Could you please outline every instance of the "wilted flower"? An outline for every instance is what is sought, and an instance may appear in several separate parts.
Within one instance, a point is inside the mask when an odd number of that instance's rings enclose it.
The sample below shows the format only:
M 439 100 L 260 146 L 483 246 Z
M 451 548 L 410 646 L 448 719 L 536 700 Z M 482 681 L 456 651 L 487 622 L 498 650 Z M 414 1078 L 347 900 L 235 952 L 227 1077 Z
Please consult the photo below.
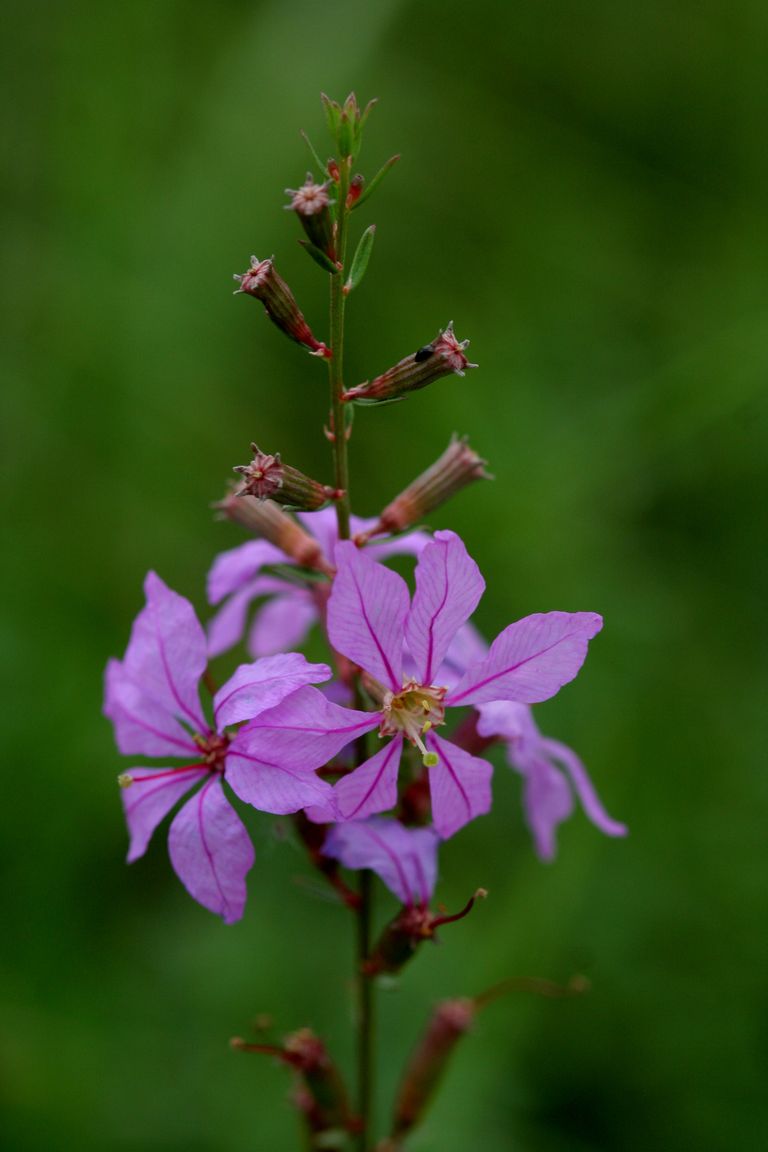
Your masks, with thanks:
M 252 254 L 250 267 L 245 274 L 235 274 L 234 278 L 240 285 L 236 292 L 250 295 L 262 302 L 268 318 L 291 339 L 307 348 L 314 355 L 329 359 L 331 352 L 325 344 L 315 339 L 288 286 L 275 270 L 273 259 L 260 260 Z
M 470 340 L 458 341 L 453 330 L 453 321 L 430 343 L 422 347 L 373 380 L 348 390 L 342 395 L 346 402 L 354 401 L 360 403 L 379 403 L 400 399 L 408 393 L 423 388 L 441 377 L 453 373 L 463 377 L 467 368 L 475 368 L 479 365 L 468 362 L 465 352 Z
M 234 494 L 238 496 L 251 495 L 262 501 L 268 499 L 283 507 L 314 511 L 318 510 L 330 501 L 339 499 L 344 492 L 318 482 L 291 466 L 283 463 L 280 453 L 274 455 L 263 453 L 254 442 L 250 444 L 255 458 L 247 465 L 234 467 L 234 471 L 240 473 L 243 479 L 241 488 Z
M 246 895 L 245 878 L 255 856 L 248 834 L 221 787 L 225 779 L 238 792 L 235 768 L 253 764 L 246 729 L 231 734 L 229 727 L 267 711 L 301 687 L 330 679 L 331 669 L 325 664 L 312 665 L 298 653 L 274 656 L 239 668 L 213 698 L 214 725 L 208 724 L 200 705 L 199 682 L 207 666 L 206 638 L 190 603 L 167 587 L 152 571 L 145 580 L 146 605 L 136 618 L 124 660 L 110 660 L 106 673 L 105 713 L 113 722 L 119 751 L 129 755 L 190 759 L 180 767 L 132 768 L 120 777 L 130 838 L 129 863 L 142 856 L 157 825 L 190 789 L 202 784 L 175 816 L 168 831 L 171 863 L 190 895 L 230 924 L 242 916 Z M 258 808 L 280 815 L 326 799 L 331 787 L 313 773 L 287 772 L 279 762 L 262 765 Z

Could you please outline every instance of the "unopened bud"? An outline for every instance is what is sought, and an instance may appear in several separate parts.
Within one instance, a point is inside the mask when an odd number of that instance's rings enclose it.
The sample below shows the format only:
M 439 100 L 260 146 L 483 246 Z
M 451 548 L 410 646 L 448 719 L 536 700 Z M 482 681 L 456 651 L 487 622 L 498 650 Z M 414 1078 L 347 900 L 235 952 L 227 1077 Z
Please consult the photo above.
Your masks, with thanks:
M 475 1014 L 475 1005 L 470 998 L 446 1000 L 437 1006 L 422 1037 L 410 1058 L 397 1096 L 392 1136 L 397 1142 L 411 1131 L 422 1118 L 435 1093 L 450 1058 L 458 1042 L 470 1028 Z
M 368 532 L 356 538 L 356 543 L 360 544 L 379 534 L 393 534 L 402 532 L 420 523 L 434 510 L 454 495 L 476 480 L 491 478 L 485 467 L 487 462 L 469 447 L 467 437 L 458 437 L 454 435 L 448 447 L 437 461 L 415 480 L 383 510 L 377 524 Z
M 241 286 L 235 292 L 250 295 L 261 301 L 270 320 L 291 339 L 307 348 L 314 355 L 330 359 L 331 352 L 326 345 L 315 339 L 288 286 L 277 273 L 272 259 L 260 261 L 256 256 L 251 256 L 251 266 L 245 274 L 233 276 Z
M 373 380 L 346 391 L 343 395 L 343 400 L 364 403 L 376 403 L 396 400 L 410 392 L 423 388 L 443 376 L 453 373 L 463 376 L 467 368 L 476 368 L 476 364 L 470 363 L 463 352 L 469 344 L 469 340 L 459 341 L 455 338 L 452 321 L 445 330 L 441 330 L 433 342 L 424 346 Z
M 359 199 L 362 193 L 365 181 L 361 174 L 356 174 L 351 178 L 346 202 L 347 208 L 352 208 Z
M 215 506 L 223 516 L 240 524 L 255 535 L 269 541 L 301 567 L 317 569 L 326 572 L 331 571 L 317 540 L 307 532 L 290 516 L 272 501 L 237 495 L 233 491 Z
M 343 493 L 339 490 L 319 483 L 289 465 L 283 464 L 280 454 L 270 455 L 261 452 L 256 443 L 251 443 L 254 458 L 250 464 L 243 466 L 235 466 L 234 470 L 243 476 L 243 486 L 236 492 L 237 496 L 252 496 L 262 501 L 269 498 L 281 506 L 314 512 L 329 502 L 340 498 Z
M 330 181 L 317 185 L 311 173 L 307 173 L 306 181 L 298 190 L 286 189 L 286 194 L 292 197 L 290 204 L 285 206 L 287 210 L 295 211 L 306 234 L 311 243 L 332 260 L 336 259 L 335 251 L 333 223 L 330 207 L 332 202 L 327 194 Z

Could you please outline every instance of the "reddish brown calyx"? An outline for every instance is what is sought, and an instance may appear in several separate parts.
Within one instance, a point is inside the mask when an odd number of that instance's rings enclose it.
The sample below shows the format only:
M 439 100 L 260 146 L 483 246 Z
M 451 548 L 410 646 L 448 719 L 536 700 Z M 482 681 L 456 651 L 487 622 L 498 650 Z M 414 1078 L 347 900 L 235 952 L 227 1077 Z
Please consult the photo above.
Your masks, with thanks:
M 364 962 L 363 971 L 366 976 L 374 976 L 384 973 L 394 974 L 402 969 L 425 941 L 435 939 L 438 927 L 463 919 L 469 914 L 477 900 L 486 898 L 488 892 L 484 889 L 478 889 L 459 912 L 448 916 L 441 911 L 437 915 L 425 905 L 408 905 L 386 926 L 371 956 Z
M 262 452 L 255 443 L 250 443 L 254 456 L 250 464 L 232 469 L 243 477 L 242 487 L 236 492 L 236 496 L 252 496 L 259 500 L 269 499 L 282 506 L 307 511 L 316 511 L 331 501 L 340 499 L 344 494 L 341 490 L 319 483 L 291 466 L 283 463 L 280 452 L 273 455 Z

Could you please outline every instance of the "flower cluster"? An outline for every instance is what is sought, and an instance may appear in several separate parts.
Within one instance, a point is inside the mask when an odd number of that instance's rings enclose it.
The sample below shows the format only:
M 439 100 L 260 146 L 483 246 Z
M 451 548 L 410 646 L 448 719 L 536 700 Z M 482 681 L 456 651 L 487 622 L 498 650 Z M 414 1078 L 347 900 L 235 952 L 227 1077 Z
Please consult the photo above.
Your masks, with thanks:
M 150 572 L 145 584 L 147 604 L 137 618 L 125 658 L 107 665 L 105 713 L 112 719 L 121 753 L 186 760 L 181 765 L 132 769 L 121 776 L 132 861 L 144 854 L 154 829 L 179 800 L 195 789 L 170 825 L 169 850 L 174 869 L 194 898 L 229 921 L 241 916 L 253 850 L 244 826 L 224 793 L 225 782 L 240 800 L 265 813 L 286 814 L 304 810 L 313 822 L 334 825 L 324 851 L 348 867 L 371 867 L 405 904 L 412 903 L 417 879 L 420 903 L 427 904 L 434 886 L 436 845 L 491 808 L 491 762 L 471 752 L 461 723 L 446 737 L 453 710 L 474 709 L 479 742 L 505 741 L 511 763 L 525 778 L 525 809 L 541 856 L 553 856 L 555 825 L 570 814 L 574 802 L 561 764 L 592 821 L 610 836 L 626 830 L 606 815 L 581 764 L 568 747 L 540 736 L 528 706 L 550 698 L 576 675 L 603 620 L 594 613 L 553 612 L 529 616 L 506 627 L 488 649 L 468 622 L 484 591 L 483 577 L 454 532 L 417 533 L 361 548 L 351 541 L 338 541 L 327 511 L 302 515 L 302 522 L 336 564 L 333 579 L 303 585 L 264 570 L 279 561 L 290 572 L 291 558 L 266 540 L 254 541 L 217 557 L 208 584 L 212 602 L 227 601 L 212 622 L 207 639 L 191 605 Z M 409 774 L 429 783 L 431 827 L 410 830 L 417 854 L 403 852 L 405 827 L 395 855 L 384 853 L 379 826 L 365 823 L 401 805 L 400 764 L 405 754 Z M 248 634 L 255 663 L 242 665 L 213 697 L 211 722 L 201 708 L 198 685 L 210 658 L 244 638 L 247 607 L 257 597 L 266 598 Z M 311 625 L 321 619 L 349 682 L 350 670 L 358 672 L 363 709 L 332 700 L 331 668 L 284 649 L 300 644 Z M 379 747 L 352 768 L 342 766 L 334 785 L 320 771 L 348 761 L 351 747 L 371 733 Z M 405 580 L 381 561 L 392 553 L 417 555 L 414 596 L 410 597 Z M 349 846 L 351 832 L 395 862 L 389 867 Z M 354 522 L 363 537 L 371 521 Z

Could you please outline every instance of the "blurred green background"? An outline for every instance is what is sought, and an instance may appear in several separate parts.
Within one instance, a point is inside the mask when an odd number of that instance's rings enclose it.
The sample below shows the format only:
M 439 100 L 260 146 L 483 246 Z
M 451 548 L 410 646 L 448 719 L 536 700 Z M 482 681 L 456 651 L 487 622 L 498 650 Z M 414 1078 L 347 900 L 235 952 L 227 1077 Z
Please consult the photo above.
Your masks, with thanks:
M 103 663 L 123 651 L 149 566 L 203 609 L 204 576 L 214 553 L 243 539 L 233 526 L 214 523 L 208 507 L 254 436 L 311 472 L 327 475 L 324 371 L 230 291 L 249 254 L 274 255 L 319 336 L 325 331 L 325 278 L 296 246 L 297 223 L 281 206 L 309 167 L 299 128 L 328 151 L 318 94 L 380 96 L 359 166 L 369 175 L 395 150 L 404 156 L 358 223 L 379 225 L 373 263 L 349 310 L 349 382 L 356 383 L 416 349 L 451 318 L 482 367 L 391 407 L 359 412 L 351 451 L 356 510 L 370 515 L 441 451 L 453 430 L 469 433 L 497 477 L 434 518 L 461 531 L 489 580 L 478 618 L 488 633 L 533 610 L 599 609 L 607 622 L 578 681 L 538 711 L 544 729 L 580 750 L 610 812 L 632 826 L 628 841 L 607 841 L 579 814 L 562 829 L 557 863 L 537 863 L 521 818 L 519 779 L 498 767 L 494 810 L 444 849 L 439 897 L 454 908 L 480 883 L 492 897 L 381 998 L 381 1113 L 405 1054 L 435 998 L 477 991 L 509 975 L 590 976 L 592 994 L 567 1003 L 512 996 L 487 1011 L 461 1051 L 413 1152 L 693 1149 L 712 1152 L 761 1146 L 766 1130 L 765 627 L 768 316 L 767 6 L 760 0 L 689 2 L 345 2 L 209 0 L 5 4 L 2 416 L 6 509 L 2 646 L 5 687 L 0 1077 L 3 1147 L 16 1152 L 224 1152 L 297 1146 L 284 1071 L 264 1060 L 230 1053 L 226 1039 L 269 1011 L 282 1032 L 310 1022 L 348 1063 L 351 932 L 345 911 L 312 895 L 303 857 L 266 818 L 253 820 L 258 849 L 245 921 L 228 929 L 189 899 L 171 873 L 163 838 L 130 870 L 115 778 L 123 766 L 100 710 Z

